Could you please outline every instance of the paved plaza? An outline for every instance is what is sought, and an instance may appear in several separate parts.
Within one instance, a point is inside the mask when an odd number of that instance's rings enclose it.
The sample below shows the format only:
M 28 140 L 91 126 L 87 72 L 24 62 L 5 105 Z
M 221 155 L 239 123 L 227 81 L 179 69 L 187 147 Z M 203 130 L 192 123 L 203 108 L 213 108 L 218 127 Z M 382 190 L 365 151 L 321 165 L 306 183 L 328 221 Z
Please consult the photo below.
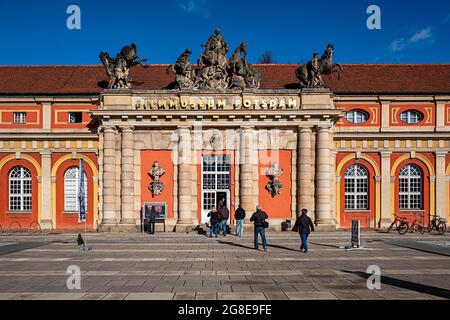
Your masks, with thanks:
M 158 234 L 151 236 L 144 234 L 88 234 L 87 239 L 91 252 L 80 252 L 76 244 L 76 235 L 0 235 L 0 299 L 93 299 L 134 300 L 138 299 L 163 300 L 229 300 L 256 299 L 260 300 L 337 299 L 450 299 L 450 236 L 433 234 L 400 236 L 394 233 L 362 232 L 364 250 L 347 251 L 339 247 L 349 245 L 351 235 L 347 232 L 313 233 L 310 239 L 310 251 L 307 255 L 299 252 L 298 234 L 291 232 L 268 232 L 269 253 L 253 250 L 252 237 L 249 233 L 242 239 L 232 235 L 211 239 L 201 234 Z M 372 265 L 380 266 L 382 277 L 381 290 L 368 290 L 366 269 Z M 81 290 L 69 290 L 67 286 L 68 266 L 79 266 L 81 273 Z

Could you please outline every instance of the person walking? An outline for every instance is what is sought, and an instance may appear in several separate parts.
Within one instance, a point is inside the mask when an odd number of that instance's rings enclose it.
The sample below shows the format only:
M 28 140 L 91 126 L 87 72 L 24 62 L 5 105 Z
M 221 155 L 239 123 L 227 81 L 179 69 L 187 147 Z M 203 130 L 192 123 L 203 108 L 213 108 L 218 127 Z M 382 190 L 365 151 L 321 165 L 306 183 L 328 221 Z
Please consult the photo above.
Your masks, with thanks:
M 297 228 L 300 236 L 301 242 L 300 251 L 307 253 L 308 251 L 308 246 L 307 242 L 310 232 L 313 231 L 314 233 L 314 225 L 310 217 L 307 216 L 307 209 L 302 209 L 301 214 L 297 219 L 295 225 Z
M 243 224 L 246 214 L 245 210 L 240 206 L 242 205 L 238 205 L 238 209 L 235 212 L 236 230 L 236 236 L 243 237 Z
M 151 207 L 150 211 L 149 212 L 147 217 L 148 221 L 148 233 L 150 234 L 154 234 L 155 232 L 155 227 L 156 217 L 157 213 L 155 207 Z
M 219 231 L 219 221 L 220 219 L 219 214 L 216 209 L 217 208 L 213 207 L 211 212 L 209 212 L 207 216 L 210 217 L 210 238 L 212 238 L 212 234 L 214 233 L 216 238 L 218 237 Z
M 222 205 L 219 209 L 220 221 L 220 229 L 223 230 L 223 236 L 226 237 L 227 233 L 227 224 L 229 217 L 230 213 L 228 208 L 227 207 L 224 203 L 224 201 L 222 201 Z
M 258 250 L 259 245 L 258 240 L 259 234 L 261 235 L 263 248 L 264 251 L 267 251 L 267 243 L 265 234 L 265 230 L 268 226 L 268 223 L 265 221 L 268 217 L 267 213 L 263 211 L 262 210 L 260 205 L 257 205 L 256 210 L 250 219 L 250 221 L 254 223 L 254 245 L 256 250 Z

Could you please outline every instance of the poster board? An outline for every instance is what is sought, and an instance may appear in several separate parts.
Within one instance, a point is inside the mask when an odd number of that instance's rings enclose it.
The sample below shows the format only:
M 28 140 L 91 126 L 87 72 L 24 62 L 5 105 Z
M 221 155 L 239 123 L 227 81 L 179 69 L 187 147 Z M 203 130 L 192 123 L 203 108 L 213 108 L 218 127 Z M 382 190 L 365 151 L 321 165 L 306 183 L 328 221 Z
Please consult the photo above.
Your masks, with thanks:
M 145 233 L 148 222 L 147 218 L 150 213 L 150 212 L 153 208 L 156 212 L 156 223 L 164 223 L 164 233 L 166 228 L 165 228 L 168 211 L 167 203 L 165 202 L 146 202 L 143 207 L 142 210 L 142 219 L 141 217 L 142 225 L 141 230 Z

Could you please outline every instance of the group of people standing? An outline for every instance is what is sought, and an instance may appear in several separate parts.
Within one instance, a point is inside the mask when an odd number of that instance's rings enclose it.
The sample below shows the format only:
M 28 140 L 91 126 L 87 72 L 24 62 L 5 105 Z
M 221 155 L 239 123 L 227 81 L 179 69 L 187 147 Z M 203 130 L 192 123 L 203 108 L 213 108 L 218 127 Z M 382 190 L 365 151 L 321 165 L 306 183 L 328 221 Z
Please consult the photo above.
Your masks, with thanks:
M 229 210 L 225 204 L 224 200 L 219 201 L 219 202 L 219 211 L 214 207 L 208 214 L 210 221 L 210 238 L 215 234 L 216 239 L 222 230 L 224 238 L 227 236 L 227 223 L 230 216 Z M 257 204 L 256 209 L 249 220 L 254 223 L 254 248 L 259 251 L 259 237 L 261 235 L 263 250 L 268 252 L 265 231 L 269 226 L 269 223 L 265 220 L 268 219 L 268 214 L 262 210 L 261 206 Z M 301 214 L 297 218 L 294 227 L 299 233 L 301 242 L 300 251 L 307 253 L 308 251 L 308 246 L 307 242 L 310 232 L 314 230 L 314 225 L 310 217 L 308 217 L 306 209 L 302 209 Z M 243 237 L 243 231 L 244 221 L 246 214 L 245 210 L 239 205 L 235 212 L 236 230 L 235 236 Z

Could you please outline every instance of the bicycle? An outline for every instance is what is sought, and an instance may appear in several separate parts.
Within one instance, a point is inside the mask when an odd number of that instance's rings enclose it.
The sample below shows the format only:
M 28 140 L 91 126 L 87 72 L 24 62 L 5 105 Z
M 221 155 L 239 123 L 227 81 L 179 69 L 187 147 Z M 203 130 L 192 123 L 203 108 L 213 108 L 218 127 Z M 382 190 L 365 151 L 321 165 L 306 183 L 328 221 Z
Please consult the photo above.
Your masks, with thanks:
M 438 231 L 439 234 L 443 234 L 445 233 L 447 228 L 446 223 L 446 219 L 440 217 L 436 215 L 434 215 L 432 220 L 431 218 L 428 227 L 428 232 L 432 232 L 434 230 Z
M 424 234 L 426 229 L 424 225 L 424 214 L 422 213 L 416 213 L 415 215 L 415 219 L 409 228 L 409 231 L 413 233 L 418 232 L 421 234 Z M 417 218 L 419 215 L 419 221 Z
M 397 215 L 393 215 L 395 216 L 395 220 L 394 221 L 390 226 L 387 231 L 388 233 L 392 230 L 397 231 L 402 235 L 406 233 L 408 231 L 409 227 L 409 225 L 406 217 L 401 217 Z

